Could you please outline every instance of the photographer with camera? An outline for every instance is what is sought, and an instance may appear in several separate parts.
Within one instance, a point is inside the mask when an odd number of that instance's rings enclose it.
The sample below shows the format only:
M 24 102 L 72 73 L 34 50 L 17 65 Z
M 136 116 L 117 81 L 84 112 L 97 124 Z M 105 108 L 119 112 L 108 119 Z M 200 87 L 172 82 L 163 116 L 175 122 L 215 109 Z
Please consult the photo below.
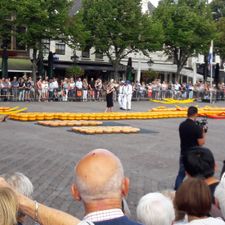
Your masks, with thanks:
M 190 150 L 190 148 L 197 146 L 201 146 L 205 144 L 205 134 L 207 131 L 206 121 L 201 122 L 196 120 L 198 115 L 198 111 L 197 107 L 191 106 L 188 108 L 187 115 L 187 119 L 180 124 L 179 128 L 180 144 L 181 150 L 179 162 L 179 169 L 177 177 L 175 183 L 175 188 L 173 189 L 177 190 L 183 181 L 185 177 L 185 171 L 183 163 L 183 158 L 186 153 Z

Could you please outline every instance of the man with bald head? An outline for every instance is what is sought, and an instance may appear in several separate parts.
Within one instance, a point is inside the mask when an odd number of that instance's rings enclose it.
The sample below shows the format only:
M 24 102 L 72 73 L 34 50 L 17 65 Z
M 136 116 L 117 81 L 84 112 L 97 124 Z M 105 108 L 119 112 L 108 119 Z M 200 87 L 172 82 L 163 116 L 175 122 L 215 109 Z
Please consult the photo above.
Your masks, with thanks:
M 122 207 L 122 198 L 128 194 L 129 186 L 129 179 L 124 176 L 123 166 L 118 158 L 114 154 L 107 150 L 101 149 L 97 149 L 92 151 L 85 156 L 79 161 L 75 167 L 75 181 L 71 188 L 72 194 L 75 200 L 82 201 L 84 205 L 85 211 L 85 215 L 84 220 L 93 222 L 98 225 L 111 224 L 138 224 L 130 220 L 125 216 L 121 209 Z
M 103 149 L 97 149 L 90 152 L 81 159 L 74 168 L 75 176 L 75 181 L 72 185 L 71 192 L 74 199 L 83 202 L 85 210 L 85 216 L 82 223 L 86 224 L 107 225 L 121 224 L 130 225 L 140 225 L 136 222 L 132 221 L 126 217 L 122 211 L 122 198 L 127 195 L 129 187 L 129 179 L 124 176 L 123 168 L 121 163 L 117 156 L 116 156 L 110 151 Z M 44 206 L 18 193 L 17 192 L 20 210 L 25 214 L 36 220 L 41 224 L 46 225 L 76 225 L 80 222 L 77 218 L 58 210 Z M 7 186 L 4 180 L 0 178 L 0 186 Z

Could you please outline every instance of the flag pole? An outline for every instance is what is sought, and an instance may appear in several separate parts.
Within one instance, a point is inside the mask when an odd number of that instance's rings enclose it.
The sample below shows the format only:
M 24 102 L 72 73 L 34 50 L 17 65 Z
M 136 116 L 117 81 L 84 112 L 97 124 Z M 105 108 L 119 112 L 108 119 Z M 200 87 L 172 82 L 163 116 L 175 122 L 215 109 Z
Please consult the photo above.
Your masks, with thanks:
M 213 96 L 213 84 L 212 80 L 213 74 L 213 40 L 211 40 L 210 53 L 211 54 L 210 61 L 210 102 L 212 105 L 213 100 L 212 102 L 213 98 L 212 100 Z

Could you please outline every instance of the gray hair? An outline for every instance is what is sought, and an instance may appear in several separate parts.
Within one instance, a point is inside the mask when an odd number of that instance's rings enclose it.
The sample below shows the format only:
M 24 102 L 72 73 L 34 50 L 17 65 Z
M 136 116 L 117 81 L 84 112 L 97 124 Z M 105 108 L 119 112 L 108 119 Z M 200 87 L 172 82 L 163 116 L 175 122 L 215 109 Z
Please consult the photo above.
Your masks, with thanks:
M 30 198 L 32 197 L 33 191 L 33 185 L 29 178 L 22 173 L 18 172 L 14 172 L 16 173 L 8 173 L 1 175 L 1 176 L 5 178 L 5 179 L 15 190 L 24 195 Z
M 225 218 L 225 173 L 224 173 L 219 184 L 217 186 L 214 193 L 214 197 L 218 200 L 220 209 L 222 214 L 223 218 Z
M 118 165 L 118 166 L 114 173 L 107 181 L 102 187 L 90 187 L 76 172 L 75 174 L 75 183 L 79 191 L 81 198 L 84 202 L 87 202 L 95 200 L 105 199 L 116 195 L 121 194 L 121 188 L 124 176 L 124 171 L 121 163 L 119 160 Z M 76 167 L 75 170 L 76 171 Z
M 175 213 L 173 205 L 171 200 L 163 195 L 163 194 L 155 192 L 156 193 L 150 193 L 143 196 L 140 200 L 137 207 L 137 217 L 139 221 L 145 225 L 155 225 L 153 224 L 162 225 L 172 225 L 175 218 Z

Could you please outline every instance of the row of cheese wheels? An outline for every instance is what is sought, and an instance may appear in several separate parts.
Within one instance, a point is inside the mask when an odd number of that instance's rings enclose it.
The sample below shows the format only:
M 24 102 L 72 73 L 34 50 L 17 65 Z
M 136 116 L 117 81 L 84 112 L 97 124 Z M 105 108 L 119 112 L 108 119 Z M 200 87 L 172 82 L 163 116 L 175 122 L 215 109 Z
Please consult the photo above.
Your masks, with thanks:
M 72 121 L 64 120 L 62 121 L 39 121 L 37 122 L 39 125 L 55 127 L 64 126 L 95 126 L 102 125 L 103 123 L 99 121 Z
M 187 111 L 188 107 L 182 107 L 178 106 L 174 107 L 170 107 L 160 106 L 161 107 L 156 107 L 149 110 L 149 111 L 154 112 L 161 112 L 178 111 Z M 213 112 L 211 111 L 216 112 L 225 112 L 225 107 L 213 107 L 209 106 L 201 107 L 201 108 L 197 106 L 195 107 L 197 107 L 199 111 L 204 112 Z
M 133 127 L 129 126 L 100 126 L 98 127 L 73 127 L 72 129 L 73 131 L 85 134 L 104 134 L 121 133 L 129 134 L 132 133 L 136 133 L 140 132 L 140 129 L 138 128 Z
M 4 112 L 10 110 L 12 108 L 8 107 L 0 107 L 0 112 Z
M 10 115 L 10 118 L 15 120 L 24 121 L 30 121 L 51 120 L 116 120 L 137 119 L 152 119 L 169 118 L 186 117 L 186 112 L 178 111 L 174 112 L 142 112 L 120 113 L 89 113 L 21 113 Z

